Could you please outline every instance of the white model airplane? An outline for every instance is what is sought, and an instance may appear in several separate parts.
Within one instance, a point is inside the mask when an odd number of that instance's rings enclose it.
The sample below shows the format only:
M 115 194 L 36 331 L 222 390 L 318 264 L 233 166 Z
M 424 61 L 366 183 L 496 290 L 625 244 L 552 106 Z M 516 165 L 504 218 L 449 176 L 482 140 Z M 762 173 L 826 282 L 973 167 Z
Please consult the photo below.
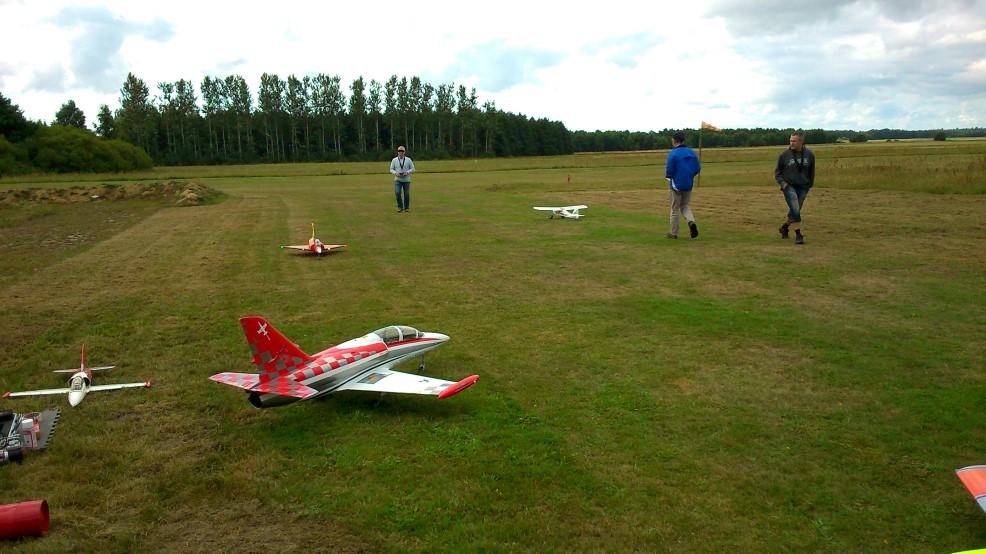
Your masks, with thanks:
M 53 373 L 73 373 L 68 382 L 68 388 L 38 390 L 19 392 L 6 392 L 2 398 L 45 395 L 68 394 L 69 404 L 74 407 L 81 403 L 89 392 L 114 390 L 126 388 L 142 387 L 147 388 L 152 387 L 150 382 L 116 384 L 91 386 L 92 372 L 109 370 L 116 366 L 86 367 L 85 362 L 85 347 L 83 343 L 81 357 L 81 364 L 79 368 L 54 370 Z
M 556 215 L 562 218 L 579 219 L 584 216 L 580 212 L 581 209 L 586 209 L 589 207 L 585 205 L 573 205 L 575 206 L 555 207 L 533 207 L 534 210 L 545 211 L 551 212 L 548 219 L 553 219 Z
M 243 317 L 240 322 L 253 355 L 252 361 L 261 370 L 259 374 L 225 372 L 212 375 L 211 380 L 243 389 L 248 392 L 248 400 L 256 408 L 266 408 L 309 399 L 345 390 L 433 395 L 441 399 L 450 397 L 477 383 L 479 376 L 473 375 L 456 382 L 395 371 L 391 368 L 414 357 L 421 357 L 419 370 L 424 368 L 423 354 L 449 341 L 448 335 L 419 331 L 409 326 L 389 326 L 312 355 L 304 352 L 261 317 Z
M 343 249 L 348 246 L 344 244 L 326 244 L 315 237 L 315 227 L 314 223 L 311 223 L 312 229 L 312 235 L 307 245 L 288 245 L 279 247 L 282 249 L 288 249 L 302 251 L 306 253 L 313 253 L 319 255 L 333 251 Z

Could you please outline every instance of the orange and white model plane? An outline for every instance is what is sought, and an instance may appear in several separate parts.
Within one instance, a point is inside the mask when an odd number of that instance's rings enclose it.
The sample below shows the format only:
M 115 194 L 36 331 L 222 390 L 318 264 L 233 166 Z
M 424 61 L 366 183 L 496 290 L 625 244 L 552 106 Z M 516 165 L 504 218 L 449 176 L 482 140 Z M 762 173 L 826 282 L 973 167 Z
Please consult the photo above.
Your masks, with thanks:
M 69 403 L 73 407 L 81 403 L 89 392 L 105 391 L 141 387 L 147 388 L 151 387 L 151 382 L 130 383 L 103 385 L 91 385 L 93 371 L 106 371 L 116 366 L 87 367 L 85 360 L 85 347 L 83 343 L 81 353 L 81 363 L 79 368 L 53 370 L 54 373 L 72 373 L 68 383 L 68 388 L 51 389 L 17 392 L 6 392 L 2 398 L 46 395 L 67 394 Z
M 279 248 L 284 249 L 298 250 L 307 253 L 313 253 L 319 255 L 336 250 L 341 250 L 348 246 L 344 244 L 326 244 L 319 240 L 315 235 L 315 227 L 314 223 L 311 223 L 312 229 L 312 235 L 307 245 L 283 245 Z
M 384 393 L 400 393 L 432 395 L 442 399 L 458 394 L 478 381 L 479 375 L 473 375 L 456 382 L 396 371 L 394 367 L 414 357 L 420 357 L 419 370 L 424 368 L 424 353 L 440 346 L 449 340 L 449 336 L 439 333 L 425 332 L 403 325 L 389 326 L 332 347 L 313 355 L 306 354 L 262 317 L 243 317 L 240 322 L 253 355 L 252 361 L 260 370 L 259 374 L 224 372 L 210 376 L 211 380 L 246 390 L 252 406 L 266 408 L 350 390 Z
M 555 216 L 559 216 L 560 218 L 579 219 L 585 215 L 580 214 L 580 210 L 589 208 L 585 205 L 572 205 L 574 206 L 552 207 L 533 207 L 534 210 L 550 212 L 549 219 L 553 219 Z

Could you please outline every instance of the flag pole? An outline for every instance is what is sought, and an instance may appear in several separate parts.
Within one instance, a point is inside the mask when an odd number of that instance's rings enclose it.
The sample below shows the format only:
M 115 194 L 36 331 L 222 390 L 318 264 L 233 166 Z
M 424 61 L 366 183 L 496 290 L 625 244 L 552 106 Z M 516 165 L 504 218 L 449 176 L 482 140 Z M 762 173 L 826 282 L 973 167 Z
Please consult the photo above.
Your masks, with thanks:
M 700 124 L 699 133 L 699 163 L 701 168 L 702 156 L 702 127 Z M 698 177 L 698 182 L 697 184 L 700 188 L 701 184 L 701 178 L 702 176 L 700 171 Z

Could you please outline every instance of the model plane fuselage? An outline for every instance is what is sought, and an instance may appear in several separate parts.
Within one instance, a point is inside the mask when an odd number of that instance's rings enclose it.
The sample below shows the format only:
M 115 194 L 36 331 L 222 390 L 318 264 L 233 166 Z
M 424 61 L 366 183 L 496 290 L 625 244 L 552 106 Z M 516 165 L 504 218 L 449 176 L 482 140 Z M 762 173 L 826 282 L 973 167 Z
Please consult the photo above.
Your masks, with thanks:
M 305 252 L 306 253 L 312 253 L 320 256 L 324 253 L 329 253 L 336 250 L 346 249 L 347 245 L 343 244 L 325 244 L 319 239 L 315 237 L 315 230 L 314 223 L 312 223 L 312 235 L 306 245 L 287 245 L 281 246 L 281 249 L 287 249 Z
M 589 208 L 585 205 L 574 205 L 572 206 L 552 207 L 538 206 L 533 208 L 534 210 L 550 212 L 549 218 L 553 219 L 556 215 L 561 218 L 574 219 L 579 219 L 585 216 L 579 212 L 580 210 Z
M 249 402 L 255 407 L 265 408 L 313 398 L 344 390 L 353 390 L 434 395 L 444 398 L 454 395 L 478 381 L 478 376 L 470 376 L 457 383 L 424 376 L 393 371 L 393 367 L 436 348 L 447 342 L 450 338 L 442 333 L 422 332 L 408 326 L 397 325 L 386 327 L 332 347 L 313 355 L 305 354 L 265 320 L 258 317 L 247 317 L 240 320 L 253 355 L 253 361 L 262 371 L 258 374 L 226 372 L 214 375 L 209 379 L 246 390 Z
M 69 380 L 69 386 L 68 399 L 70 406 L 74 407 L 81 403 L 88 393 L 91 386 L 91 375 L 81 371 L 72 376 Z
M 389 344 L 375 333 L 345 342 L 314 355 L 314 359 L 292 374 L 300 383 L 317 391 L 312 398 L 329 394 L 350 381 L 357 381 L 365 374 L 371 374 L 373 369 L 384 365 L 395 366 L 413 357 L 421 355 L 440 346 L 449 340 L 449 336 L 438 333 L 419 333 L 423 336 L 402 340 L 398 338 Z M 274 394 L 261 394 L 252 391 L 248 398 L 252 405 L 259 408 L 285 404 L 299 400 L 299 398 Z M 400 329 L 396 325 L 387 329 Z

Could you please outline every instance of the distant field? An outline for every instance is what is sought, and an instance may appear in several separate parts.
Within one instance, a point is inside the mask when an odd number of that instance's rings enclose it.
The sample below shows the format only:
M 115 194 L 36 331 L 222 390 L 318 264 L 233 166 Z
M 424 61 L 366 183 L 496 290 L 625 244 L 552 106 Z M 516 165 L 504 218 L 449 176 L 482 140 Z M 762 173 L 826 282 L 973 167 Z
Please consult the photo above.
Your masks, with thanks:
M 140 201 L 0 206 L 0 389 L 47 388 L 61 385 L 49 370 L 76 363 L 79 342 L 86 342 L 92 364 L 118 363 L 106 381 L 154 380 L 154 389 L 93 394 L 74 409 L 61 398 L 4 400 L 0 409 L 26 411 L 59 405 L 64 413 L 50 451 L 0 469 L 0 503 L 46 497 L 53 515 L 50 536 L 4 545 L 22 552 L 93 551 L 531 551 L 948 552 L 986 546 L 986 518 L 953 473 L 957 467 L 985 463 L 986 305 L 986 141 L 908 142 L 818 146 L 818 184 L 804 207 L 807 244 L 799 248 L 775 234 L 786 208 L 771 179 L 779 148 L 705 149 L 703 181 L 693 200 L 702 235 L 696 240 L 667 241 L 667 198 L 661 182 L 664 152 L 488 160 L 418 161 L 410 214 L 396 214 L 386 163 L 161 168 L 135 175 L 37 177 L 0 181 L 0 189 L 141 180 L 194 179 L 229 195 L 221 203 L 184 209 Z M 395 322 L 449 334 L 451 342 L 428 356 L 428 374 L 450 380 L 478 372 L 480 383 L 452 400 L 350 393 L 271 410 L 254 410 L 237 391 L 208 381 L 215 371 L 252 371 L 237 317 L 261 314 L 310 352 Z M 318 260 L 289 255 L 277 246 L 306 238 L 313 220 L 323 240 L 350 244 L 349 251 Z M 531 205 L 589 204 L 582 221 L 548 220 Z
M 986 172 L 986 139 L 965 139 L 940 142 L 928 140 L 912 140 L 896 142 L 875 141 L 861 144 L 809 145 L 818 155 L 819 171 L 825 186 L 833 188 L 869 188 L 934 192 L 986 193 L 983 177 Z M 567 177 L 574 174 L 582 179 L 575 185 L 611 187 L 612 178 L 622 183 L 651 187 L 654 183 L 655 167 L 663 162 L 666 151 L 615 153 L 587 153 L 565 156 L 430 161 L 421 168 L 419 178 L 427 174 L 452 174 L 455 180 L 460 173 L 494 173 L 490 178 L 509 182 L 515 177 L 526 178 L 529 171 L 544 171 L 540 175 L 551 177 L 549 185 L 564 183 L 568 189 Z M 118 174 L 36 175 L 0 178 L 0 187 L 39 186 L 70 186 L 79 182 L 241 177 L 371 176 L 375 179 L 380 175 L 381 162 L 315 163 L 215 166 L 158 167 L 148 171 Z M 773 165 L 779 151 L 778 147 L 704 149 L 703 160 L 706 164 L 703 180 L 707 186 L 754 186 L 770 182 L 770 171 L 765 171 L 764 164 Z

